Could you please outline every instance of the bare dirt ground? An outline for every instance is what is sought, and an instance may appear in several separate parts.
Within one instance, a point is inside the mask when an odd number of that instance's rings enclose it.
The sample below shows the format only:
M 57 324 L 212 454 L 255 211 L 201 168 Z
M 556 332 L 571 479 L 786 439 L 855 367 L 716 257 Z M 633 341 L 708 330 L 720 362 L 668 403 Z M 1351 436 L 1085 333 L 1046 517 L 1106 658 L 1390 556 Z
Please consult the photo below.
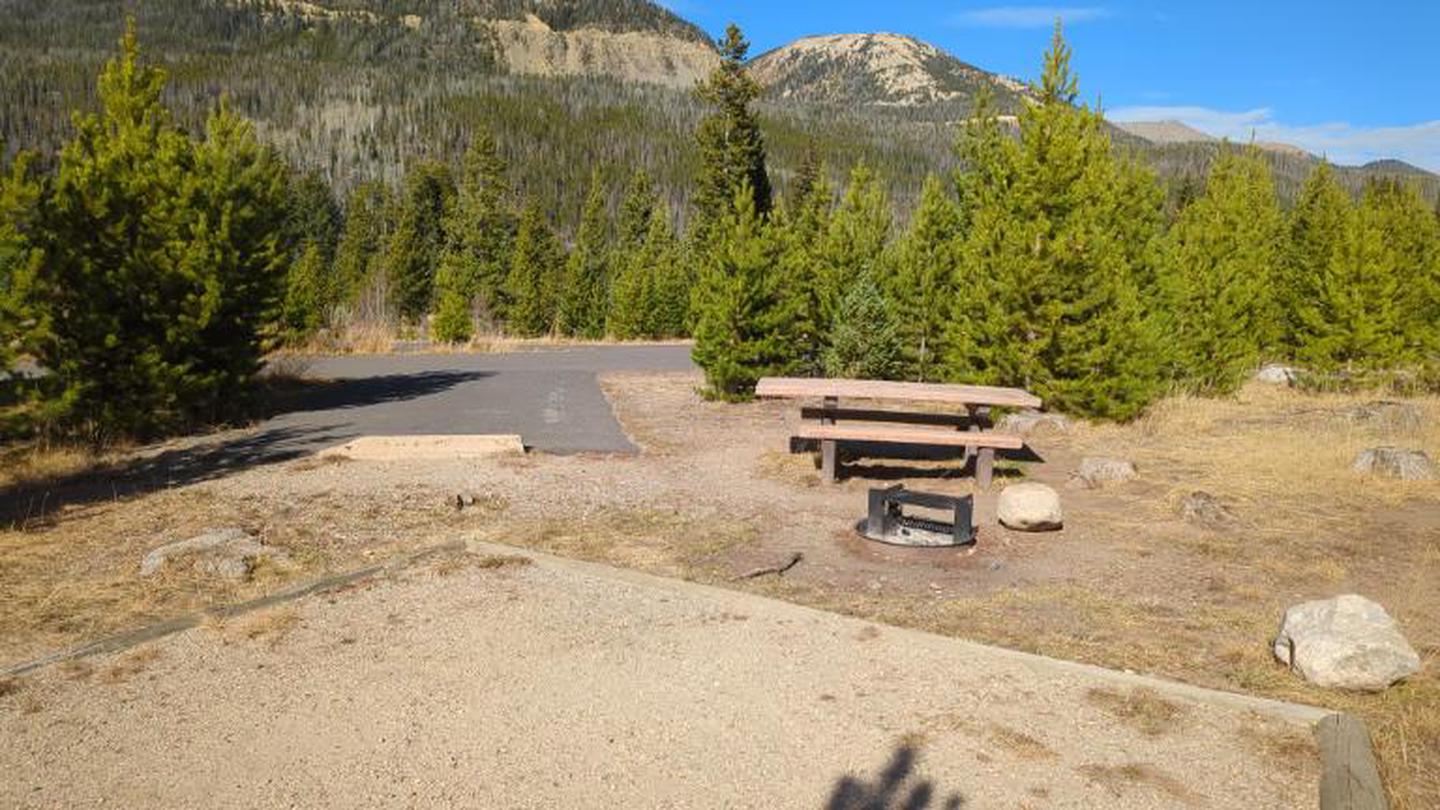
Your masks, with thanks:
M 532 456 L 491 462 L 291 462 L 218 471 L 138 496 L 66 498 L 63 490 L 0 534 L 0 661 L 10 662 L 207 605 L 226 603 L 456 537 L 496 541 L 756 592 L 867 619 L 1210 686 L 1353 711 L 1369 721 L 1392 800 L 1401 809 L 1440 805 L 1440 599 L 1440 484 L 1365 480 L 1348 469 L 1356 451 L 1380 444 L 1405 445 L 1440 455 L 1440 399 L 1415 400 L 1419 426 L 1356 417 L 1355 409 L 1374 397 L 1306 395 L 1254 386 L 1232 400 L 1168 400 L 1138 424 L 1037 434 L 1030 442 L 1044 462 L 1006 464 L 1007 473 L 1060 486 L 1067 514 L 1065 531 L 1040 536 L 1009 532 L 993 525 L 994 491 L 976 498 L 981 540 L 973 550 L 900 550 L 859 541 L 851 528 L 864 510 L 864 491 L 879 481 L 950 493 L 971 492 L 972 480 L 949 464 L 861 461 L 853 478 L 835 487 L 822 485 L 810 457 L 786 452 L 799 409 L 784 403 L 728 405 L 700 401 L 693 374 L 609 374 L 602 383 L 639 455 Z M 1349 591 L 1384 603 L 1426 661 L 1422 675 L 1381 695 L 1354 696 L 1309 689 L 1271 659 L 1268 643 L 1286 605 Z M 249 584 L 224 588 L 184 573 L 143 581 L 136 576 L 139 558 L 151 547 L 217 526 L 241 526 L 290 551 L 295 566 L 261 570 Z M 1096 491 L 1068 485 L 1080 458 L 1090 454 L 1126 457 L 1139 465 L 1139 480 Z M 1198 489 L 1220 498 L 1234 519 L 1201 527 L 1179 517 L 1180 499 Z M 736 574 L 782 561 L 798 550 L 805 560 L 786 575 L 733 583 Z M 28 689 L 11 683 L 8 704 L 21 705 Z M 195 443 L 246 441 L 239 432 Z M 456 510 L 456 494 L 474 496 L 474 506 Z
M 1318 773 L 1304 717 L 1273 713 L 1265 706 L 1221 705 L 1122 677 L 848 618 L 746 594 L 542 556 L 534 562 L 507 549 L 477 548 L 379 583 L 185 633 L 130 652 L 46 672 L 25 685 L 30 713 L 1 711 L 0 804 L 15 808 L 116 804 L 129 807 L 711 807 L 798 808 L 941 807 L 1290 808 L 1313 804 Z

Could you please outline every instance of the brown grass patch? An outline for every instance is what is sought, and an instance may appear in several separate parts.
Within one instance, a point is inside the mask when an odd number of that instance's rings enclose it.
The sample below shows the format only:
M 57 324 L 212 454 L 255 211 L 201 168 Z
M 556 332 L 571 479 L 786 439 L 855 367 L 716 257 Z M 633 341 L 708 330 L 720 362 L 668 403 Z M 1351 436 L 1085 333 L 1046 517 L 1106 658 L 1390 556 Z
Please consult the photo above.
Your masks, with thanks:
M 1130 763 L 1122 765 L 1110 766 L 1095 764 L 1080 765 L 1075 770 L 1093 783 L 1102 786 L 1117 798 L 1135 788 L 1150 788 L 1157 789 L 1175 799 L 1187 803 L 1194 803 L 1195 797 L 1180 780 L 1147 763 Z
M 440 576 L 450 576 L 466 570 L 497 570 L 503 568 L 533 566 L 533 559 L 521 555 L 507 554 L 489 554 L 479 553 L 469 550 L 458 550 L 435 557 L 430 569 Z
M 24 685 L 24 681 L 20 678 L 6 677 L 0 679 L 0 699 L 20 692 Z
M 1030 762 L 1053 761 L 1059 758 L 1058 753 L 1041 741 L 1020 731 L 999 725 L 991 725 L 988 729 L 988 737 L 990 741 L 1016 758 Z
M 1088 701 L 1125 724 L 1150 737 L 1159 737 L 1173 730 L 1188 712 L 1187 708 L 1164 698 L 1150 688 L 1134 688 L 1126 692 L 1105 688 L 1091 688 L 1086 695 Z
M 277 647 L 297 628 L 301 625 L 301 617 L 298 609 L 291 607 L 282 607 L 259 612 L 231 621 L 220 623 L 217 627 L 228 640 L 255 642 L 262 641 L 272 649 Z
M 807 488 L 818 488 L 822 482 L 811 454 L 795 454 L 777 451 L 768 451 L 761 455 L 756 468 L 757 475 L 761 478 L 785 484 Z
M 100 671 L 98 679 L 101 683 L 110 684 L 117 684 L 124 683 L 147 670 L 150 665 L 160 658 L 160 651 L 151 645 L 133 651 L 118 658 Z

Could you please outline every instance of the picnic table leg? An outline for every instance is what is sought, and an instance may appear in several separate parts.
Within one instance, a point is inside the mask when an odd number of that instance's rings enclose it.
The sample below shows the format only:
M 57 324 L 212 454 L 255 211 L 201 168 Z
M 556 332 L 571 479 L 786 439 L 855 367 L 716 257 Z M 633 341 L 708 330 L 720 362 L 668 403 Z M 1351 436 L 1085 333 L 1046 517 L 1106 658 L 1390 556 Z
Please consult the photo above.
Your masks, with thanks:
M 838 481 L 838 449 L 836 440 L 821 440 L 822 477 L 825 482 L 834 483 Z M 823 401 L 824 408 L 828 411 L 838 408 L 838 397 L 825 397 Z M 821 415 L 821 425 L 832 425 L 836 422 L 833 417 L 828 415 Z
M 987 447 L 981 448 L 967 448 L 967 456 L 973 452 L 975 459 L 975 475 L 978 486 L 982 489 L 988 489 L 992 483 L 995 457 L 995 449 Z M 989 407 L 969 407 L 971 419 L 969 427 L 970 432 L 980 432 L 990 425 Z

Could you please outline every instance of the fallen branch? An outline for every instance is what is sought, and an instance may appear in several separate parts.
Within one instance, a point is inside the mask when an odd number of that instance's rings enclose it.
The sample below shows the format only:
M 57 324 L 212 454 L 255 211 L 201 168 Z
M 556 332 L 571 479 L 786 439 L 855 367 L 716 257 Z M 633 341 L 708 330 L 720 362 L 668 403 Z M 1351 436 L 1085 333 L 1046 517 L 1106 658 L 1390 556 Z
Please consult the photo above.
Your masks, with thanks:
M 764 567 L 750 571 L 735 578 L 735 581 L 749 580 L 769 575 L 783 576 L 788 571 L 797 565 L 805 558 L 801 552 L 795 552 L 786 563 L 781 565 Z

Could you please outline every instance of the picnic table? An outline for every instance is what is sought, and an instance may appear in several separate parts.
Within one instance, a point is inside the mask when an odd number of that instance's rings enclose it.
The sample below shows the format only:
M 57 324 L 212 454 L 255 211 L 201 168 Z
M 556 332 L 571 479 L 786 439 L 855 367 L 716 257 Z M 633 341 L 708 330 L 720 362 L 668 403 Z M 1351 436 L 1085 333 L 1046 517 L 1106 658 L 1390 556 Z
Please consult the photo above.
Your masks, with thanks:
M 839 444 L 849 442 L 965 448 L 967 460 L 974 456 L 976 480 L 982 488 L 991 485 L 996 449 L 1020 450 L 1025 444 L 1019 436 L 994 432 L 990 415 L 992 407 L 1039 409 L 1042 400 L 1021 389 L 963 385 L 840 379 L 784 378 L 775 377 L 759 380 L 755 396 L 770 399 L 820 400 L 820 408 L 802 408 L 802 418 L 818 420 L 801 425 L 794 438 L 820 441 L 822 476 L 831 483 L 839 480 Z M 843 399 L 917 404 L 926 403 L 951 407 L 964 414 L 909 410 L 883 410 L 840 407 Z

